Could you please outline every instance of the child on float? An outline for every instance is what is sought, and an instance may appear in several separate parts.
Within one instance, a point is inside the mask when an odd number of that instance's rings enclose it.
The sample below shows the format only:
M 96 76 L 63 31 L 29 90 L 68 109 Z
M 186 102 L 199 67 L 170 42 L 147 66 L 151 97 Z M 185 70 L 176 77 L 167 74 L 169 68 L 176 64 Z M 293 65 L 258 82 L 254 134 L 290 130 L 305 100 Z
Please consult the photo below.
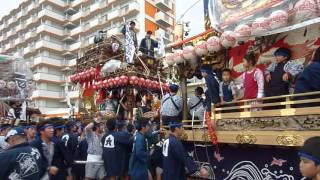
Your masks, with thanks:
M 229 69 L 223 69 L 222 72 L 222 82 L 220 82 L 220 86 L 219 93 L 221 101 L 221 105 L 225 104 L 223 103 L 231 102 L 235 100 L 236 100 L 236 90 L 234 82 L 232 79 L 231 74 L 231 70 Z
M 272 62 L 267 68 L 265 72 L 266 80 L 267 84 L 266 85 L 266 97 L 277 96 L 285 95 L 289 94 L 290 87 L 290 83 L 294 80 L 295 76 L 296 76 L 301 73 L 303 69 L 303 65 L 290 60 L 291 56 L 291 52 L 290 49 L 284 48 L 280 48 L 276 50 L 274 54 L 276 61 Z
M 303 146 L 299 152 L 298 154 L 300 158 L 300 166 L 299 164 L 301 174 L 305 177 L 310 179 L 311 180 L 320 180 L 320 136 L 316 136 L 318 137 L 312 137 L 306 140 Z
M 264 96 L 264 77 L 263 73 L 260 69 L 256 67 L 256 58 L 255 54 L 252 52 L 245 56 L 243 63 L 244 67 L 246 70 L 242 75 L 241 82 L 240 86 L 244 89 L 244 94 L 243 99 L 247 100 L 254 99 L 263 98 Z M 258 101 L 253 101 L 249 104 L 254 105 L 258 104 Z M 251 110 L 255 111 L 260 110 L 255 108 Z

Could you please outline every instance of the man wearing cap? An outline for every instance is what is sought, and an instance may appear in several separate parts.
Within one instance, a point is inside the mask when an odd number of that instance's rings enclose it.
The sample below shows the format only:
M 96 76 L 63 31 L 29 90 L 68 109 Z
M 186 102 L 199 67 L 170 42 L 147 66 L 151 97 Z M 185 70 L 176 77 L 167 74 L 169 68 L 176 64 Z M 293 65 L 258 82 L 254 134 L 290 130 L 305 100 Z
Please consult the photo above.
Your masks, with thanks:
M 86 139 L 88 144 L 88 148 L 87 153 L 88 151 L 87 161 L 90 161 L 86 164 L 85 171 L 86 176 L 85 174 L 87 180 L 92 179 L 104 179 L 106 175 L 105 169 L 103 165 L 104 164 L 99 163 L 102 161 L 102 156 L 103 150 L 101 144 L 102 137 L 104 136 L 105 132 L 105 125 L 103 121 L 102 116 L 101 114 L 97 114 L 97 116 L 94 121 L 90 123 L 85 127 L 85 131 Z
M 121 145 L 126 145 L 128 146 L 130 142 L 130 137 L 129 133 L 125 133 L 116 131 L 116 121 L 112 119 L 111 119 L 107 121 L 107 125 L 108 133 L 104 135 L 102 139 L 103 151 L 102 157 L 104 162 L 104 166 L 107 173 L 107 177 L 111 180 L 116 180 L 116 178 L 121 176 L 122 165 L 122 161 L 121 161 L 124 155 L 120 146 Z
M 171 122 L 181 122 L 182 120 L 182 112 L 183 102 L 182 97 L 178 96 L 177 93 L 179 89 L 179 86 L 174 84 L 170 84 L 169 90 L 171 91 L 163 97 L 161 101 L 161 103 L 160 114 L 162 119 L 163 125 L 167 125 Z
M 148 145 L 147 140 L 145 136 L 148 131 L 149 131 L 150 127 L 149 120 L 144 118 L 141 118 L 137 120 L 136 124 L 136 128 L 138 131 L 135 136 L 135 137 L 132 154 L 130 158 L 129 167 L 129 174 L 131 178 L 131 180 L 148 180 L 148 165 L 150 157 L 148 150 Z
M 8 132 L 5 139 L 9 143 L 9 148 L 6 152 L 0 153 L 0 178 L 4 180 L 7 179 L 32 180 L 38 180 L 42 177 L 40 175 L 41 157 L 40 152 L 35 148 L 31 147 L 27 141 L 27 137 L 22 128 L 14 128 Z
M 7 124 L 3 124 L 2 126 L 1 124 L 0 131 L 0 153 L 7 149 L 8 148 L 8 144 L 9 143 L 5 142 L 5 138 L 7 134 L 10 130 L 11 129 L 11 125 Z
M 168 126 L 170 126 L 170 130 L 171 132 L 168 139 L 164 142 L 163 146 L 163 150 L 162 152 L 164 157 L 163 162 L 163 174 L 162 179 L 165 180 L 187 180 L 187 173 L 185 167 L 187 168 L 189 174 L 193 174 L 195 172 L 200 169 L 200 175 L 204 177 L 208 177 L 208 173 L 207 170 L 198 168 L 186 151 L 183 146 L 183 145 L 180 140 L 181 137 L 183 133 L 183 123 L 172 123 Z
M 298 154 L 299 154 L 301 160 L 300 163 L 300 171 L 303 176 L 312 180 L 320 180 L 320 136 L 316 136 L 318 137 L 312 137 L 306 140 L 302 148 L 301 149 Z
M 219 81 L 218 77 L 212 70 L 211 66 L 202 66 L 200 69 L 202 76 L 205 80 L 207 88 L 207 89 L 205 92 L 205 94 L 206 98 L 204 103 L 206 111 L 209 112 L 211 112 L 211 105 L 213 102 L 216 106 L 217 105 L 220 103 L 219 88 Z
M 148 56 L 154 57 L 154 49 L 158 46 L 158 42 L 154 40 L 151 38 L 152 32 L 153 31 L 147 31 L 147 33 L 145 37 L 145 38 L 142 39 L 140 45 L 139 51 L 140 51 L 144 54 Z
M 202 120 L 204 119 L 204 114 L 205 110 L 204 105 L 204 101 L 202 97 L 204 91 L 202 87 L 198 87 L 195 89 L 195 93 L 193 97 L 192 95 L 188 101 L 188 105 L 189 111 L 191 116 L 197 119 Z
M 41 177 L 45 180 L 50 178 L 50 176 L 55 175 L 58 173 L 59 169 L 55 166 L 52 165 L 53 155 L 54 157 L 54 151 L 55 149 L 54 144 L 51 139 L 54 135 L 54 128 L 52 124 L 47 121 L 43 121 L 37 124 L 39 134 L 39 138 L 36 138 L 31 144 L 31 146 L 36 148 L 40 152 L 41 158 L 41 164 L 39 168 Z

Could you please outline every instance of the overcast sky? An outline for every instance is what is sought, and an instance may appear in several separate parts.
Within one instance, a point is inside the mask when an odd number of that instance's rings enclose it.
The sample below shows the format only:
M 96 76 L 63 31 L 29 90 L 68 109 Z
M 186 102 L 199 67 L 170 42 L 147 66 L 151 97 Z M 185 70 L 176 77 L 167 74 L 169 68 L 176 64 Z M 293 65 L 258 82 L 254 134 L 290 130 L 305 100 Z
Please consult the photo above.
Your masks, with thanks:
M 202 1 L 200 1 L 191 9 L 185 15 L 182 20 L 185 21 L 190 21 L 190 25 L 191 31 L 190 36 L 193 35 L 203 32 L 204 30 L 203 6 Z M 0 4 L 1 2 L 2 4 L 0 7 L 0 19 L 3 15 L 7 15 L 12 9 L 17 7 L 22 0 L 0 0 Z M 177 6 L 176 4 L 177 10 L 177 19 L 190 7 L 196 2 L 199 0 L 176 0 Z

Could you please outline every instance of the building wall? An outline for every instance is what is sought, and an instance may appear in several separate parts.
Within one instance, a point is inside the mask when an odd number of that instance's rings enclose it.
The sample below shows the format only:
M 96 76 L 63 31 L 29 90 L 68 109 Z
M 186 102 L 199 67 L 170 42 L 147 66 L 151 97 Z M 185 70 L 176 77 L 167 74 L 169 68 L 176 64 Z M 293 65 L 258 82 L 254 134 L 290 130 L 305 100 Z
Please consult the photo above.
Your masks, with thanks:
M 54 108 L 68 108 L 64 100 L 65 94 L 64 90 L 66 85 L 71 89 L 70 84 L 68 84 L 68 75 L 72 74 L 75 67 L 75 59 L 83 54 L 86 47 L 93 43 L 93 37 L 98 30 L 106 30 L 108 35 L 120 34 L 120 31 L 124 24 L 124 20 L 129 21 L 133 20 L 137 22 L 138 34 L 138 38 L 141 39 L 145 36 L 145 31 L 152 30 L 156 36 L 161 32 L 173 32 L 173 26 L 165 27 L 157 22 L 165 23 L 160 19 L 156 20 L 156 15 L 158 12 L 169 13 L 173 20 L 175 15 L 174 11 L 162 8 L 165 0 L 81 0 L 25 0 L 16 8 L 0 20 L 0 53 L 17 56 L 21 56 L 27 59 L 33 60 L 33 64 L 32 69 L 34 73 L 34 79 L 36 83 L 36 89 L 33 95 L 34 102 L 44 114 L 50 114 Z M 175 0 L 169 0 L 168 2 L 175 3 Z M 170 39 L 164 42 L 170 42 Z

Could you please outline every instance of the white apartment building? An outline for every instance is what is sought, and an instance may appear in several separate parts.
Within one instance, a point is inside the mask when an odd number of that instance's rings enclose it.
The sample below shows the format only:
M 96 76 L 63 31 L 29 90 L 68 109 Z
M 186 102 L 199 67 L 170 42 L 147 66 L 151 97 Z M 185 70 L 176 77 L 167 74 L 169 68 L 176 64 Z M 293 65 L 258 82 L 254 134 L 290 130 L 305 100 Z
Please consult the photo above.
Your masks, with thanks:
M 62 115 L 68 112 L 67 104 L 65 100 L 65 89 L 66 85 L 70 90 L 68 79 L 69 72 L 75 68 L 76 62 L 76 58 L 82 55 L 86 47 L 93 43 L 93 36 L 99 30 L 107 30 L 107 35 L 113 35 L 119 33 L 124 24 L 124 19 L 127 21 L 133 20 L 137 23 L 138 35 L 138 39 L 142 39 L 147 30 L 152 30 L 157 37 L 160 33 L 164 36 L 165 43 L 173 42 L 173 30 L 175 19 L 175 0 L 24 0 L 17 8 L 12 10 L 9 14 L 1 18 L 0 23 L 0 53 L 22 57 L 33 62 L 32 67 L 35 84 L 35 90 L 32 96 L 35 106 L 39 108 L 42 113 L 48 115 Z M 79 97 L 79 92 L 75 91 L 70 93 L 71 98 L 77 100 Z

